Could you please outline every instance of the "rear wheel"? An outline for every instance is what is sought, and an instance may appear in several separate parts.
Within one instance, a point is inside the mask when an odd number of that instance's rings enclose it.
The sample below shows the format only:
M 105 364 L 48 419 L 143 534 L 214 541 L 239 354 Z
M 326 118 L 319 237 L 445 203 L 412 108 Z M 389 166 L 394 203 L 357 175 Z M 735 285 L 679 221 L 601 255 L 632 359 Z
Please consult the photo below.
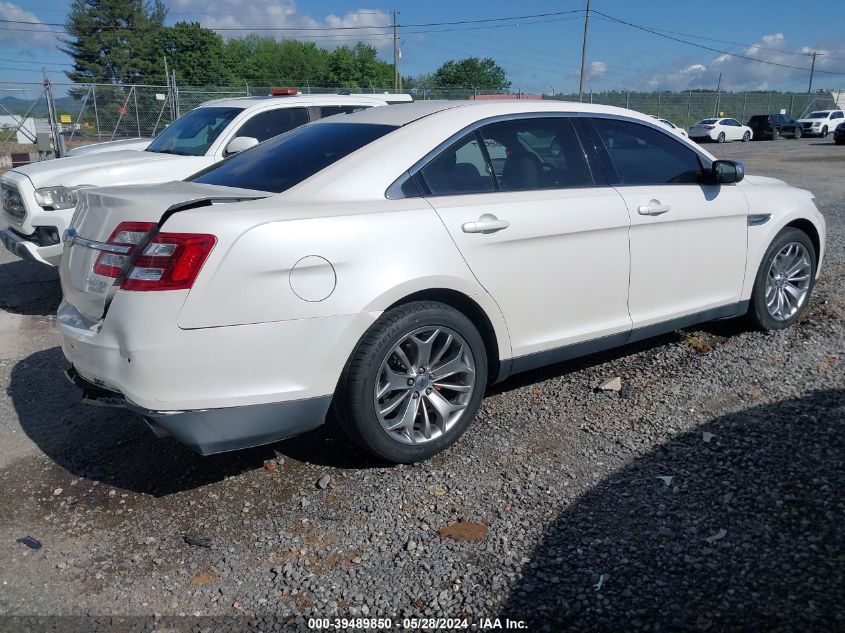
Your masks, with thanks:
M 792 228 L 786 228 L 776 236 L 763 258 L 755 280 L 749 311 L 749 316 L 754 323 L 763 330 L 783 329 L 790 326 L 798 319 L 805 308 L 813 286 L 816 267 L 816 254 L 812 243 L 805 232 Z
M 781 130 L 778 128 L 774 128 L 772 132 L 772 138 L 773 140 L 777 140 L 780 138 L 781 134 Z
M 427 459 L 451 446 L 463 433 L 473 419 L 483 397 L 487 378 L 487 358 L 482 338 L 473 324 L 465 315 L 444 304 L 427 300 L 404 305 L 384 313 L 365 335 L 343 372 L 336 396 L 335 408 L 341 425 L 351 438 L 369 452 L 390 462 L 411 463 Z
M 717 140 L 718 143 L 724 143 L 726 139 L 725 133 L 724 132 L 720 132 L 716 140 Z
M 749 142 L 751 138 L 751 133 L 747 131 L 743 134 L 742 141 L 743 142 Z

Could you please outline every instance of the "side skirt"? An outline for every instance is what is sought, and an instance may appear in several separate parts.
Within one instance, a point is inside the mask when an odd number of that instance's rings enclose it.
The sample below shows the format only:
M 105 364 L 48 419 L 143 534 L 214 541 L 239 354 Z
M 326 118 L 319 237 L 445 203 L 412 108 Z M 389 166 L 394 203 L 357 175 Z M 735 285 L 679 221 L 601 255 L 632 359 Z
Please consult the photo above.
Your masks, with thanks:
M 512 375 L 577 358 L 657 336 L 700 323 L 721 319 L 738 317 L 747 312 L 749 305 L 748 300 L 718 307 L 655 324 L 562 347 L 510 359 L 501 363 L 502 367 L 496 382 L 499 382 Z

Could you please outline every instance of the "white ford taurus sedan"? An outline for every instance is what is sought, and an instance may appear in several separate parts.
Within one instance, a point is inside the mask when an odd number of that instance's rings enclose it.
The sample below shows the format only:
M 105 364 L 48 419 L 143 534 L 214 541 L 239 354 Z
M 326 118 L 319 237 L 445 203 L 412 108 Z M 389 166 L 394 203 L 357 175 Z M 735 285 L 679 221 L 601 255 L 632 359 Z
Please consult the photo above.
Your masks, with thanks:
M 616 108 L 559 102 L 428 102 L 333 116 L 271 139 L 179 183 L 84 190 L 67 235 L 60 271 L 65 300 L 57 313 L 70 375 L 90 399 L 126 407 L 204 454 L 279 440 L 318 427 L 331 411 L 353 439 L 377 456 L 401 463 L 425 459 L 453 444 L 469 426 L 488 385 L 512 374 L 705 321 L 746 315 L 764 330 L 793 324 L 807 304 L 823 255 L 826 226 L 809 193 L 768 177 L 745 176 L 741 163 L 718 160 L 647 116 Z
M 720 143 L 731 141 L 740 140 L 746 142 L 750 141 L 753 137 L 753 130 L 748 126 L 743 125 L 737 120 L 730 118 L 712 118 L 710 119 L 705 119 L 689 127 L 688 134 L 691 139 L 702 141 L 700 140 L 714 141 Z

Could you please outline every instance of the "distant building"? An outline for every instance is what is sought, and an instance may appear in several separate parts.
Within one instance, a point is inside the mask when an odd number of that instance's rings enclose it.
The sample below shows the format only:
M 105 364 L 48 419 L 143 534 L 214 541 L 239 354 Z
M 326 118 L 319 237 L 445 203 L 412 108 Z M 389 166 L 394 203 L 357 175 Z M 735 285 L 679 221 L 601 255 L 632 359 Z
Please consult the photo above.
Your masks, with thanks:
M 36 133 L 42 132 L 49 133 L 50 129 L 48 119 L 28 117 L 21 122 L 21 118 L 4 115 L 0 115 L 0 140 L 6 140 L 14 130 L 18 145 L 32 144 L 35 143 Z

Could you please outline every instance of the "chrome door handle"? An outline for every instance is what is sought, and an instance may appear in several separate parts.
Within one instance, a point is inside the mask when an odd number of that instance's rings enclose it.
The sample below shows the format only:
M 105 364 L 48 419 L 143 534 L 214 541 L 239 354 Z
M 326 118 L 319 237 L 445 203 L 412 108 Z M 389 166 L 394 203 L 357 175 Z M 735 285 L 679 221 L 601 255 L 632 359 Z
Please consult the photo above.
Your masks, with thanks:
M 671 205 L 661 203 L 657 200 L 650 200 L 648 204 L 644 205 L 638 207 L 638 214 L 643 215 L 658 216 L 671 210 Z
M 489 214 L 482 214 L 477 221 L 463 223 L 461 227 L 463 232 L 468 233 L 481 233 L 485 234 L 494 233 L 504 229 L 510 226 L 510 222 L 506 220 L 499 220 L 495 215 Z

